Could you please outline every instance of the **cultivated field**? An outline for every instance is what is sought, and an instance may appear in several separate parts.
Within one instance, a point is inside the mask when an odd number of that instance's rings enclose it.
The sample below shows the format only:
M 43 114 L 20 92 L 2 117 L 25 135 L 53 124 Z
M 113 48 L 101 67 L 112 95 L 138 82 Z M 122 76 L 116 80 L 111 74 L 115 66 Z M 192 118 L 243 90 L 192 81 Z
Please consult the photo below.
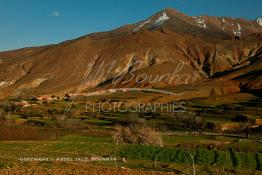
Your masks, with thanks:
M 128 111 L 122 112 L 98 111 L 97 106 L 94 111 L 86 106 L 86 101 L 81 97 L 76 98 L 71 102 L 70 96 L 62 99 L 46 100 L 26 99 L 28 104 L 25 108 L 17 103 L 22 99 L 11 99 L 1 102 L 0 153 L 0 174 L 55 174 L 168 174 L 254 174 L 262 174 L 262 144 L 261 139 L 260 112 L 261 101 L 255 100 L 245 103 L 239 101 L 226 105 L 221 105 L 217 101 L 213 104 L 206 99 L 199 99 L 187 101 L 183 111 L 172 113 L 160 111 L 150 112 L 146 111 L 134 112 Z M 110 104 L 122 98 L 116 94 L 99 97 L 102 99 L 89 97 L 88 102 L 106 101 Z M 64 113 L 69 103 L 71 109 Z M 131 96 L 126 96 L 125 99 L 135 99 Z M 157 94 L 151 94 L 152 98 Z

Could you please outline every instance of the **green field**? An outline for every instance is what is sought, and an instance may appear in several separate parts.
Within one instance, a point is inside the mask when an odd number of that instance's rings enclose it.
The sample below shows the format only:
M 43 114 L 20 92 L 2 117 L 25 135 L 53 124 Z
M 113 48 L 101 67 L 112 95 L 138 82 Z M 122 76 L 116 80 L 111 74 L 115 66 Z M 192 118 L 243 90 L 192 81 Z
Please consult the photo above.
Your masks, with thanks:
M 173 137 L 169 136 L 164 138 L 164 145 L 174 144 L 178 144 L 178 146 L 168 147 L 169 146 L 163 147 L 136 145 L 119 145 L 114 143 L 113 139 L 106 137 L 94 137 L 79 135 L 67 135 L 61 137 L 55 141 L 4 141 L 0 142 L 0 156 L 1 168 L 17 166 L 26 163 L 19 160 L 20 158 L 37 157 L 47 157 L 52 158 L 67 157 L 73 159 L 95 156 L 110 157 L 117 157 L 118 162 L 116 162 L 120 166 L 131 167 L 136 168 L 155 169 L 163 171 L 180 172 L 184 171 L 180 168 L 192 164 L 192 160 L 189 155 L 190 152 L 195 156 L 194 161 L 198 167 L 206 167 L 205 171 L 215 172 L 220 170 L 223 166 L 228 171 L 259 172 L 262 168 L 262 152 L 250 152 L 243 152 L 243 150 L 235 150 L 233 145 L 225 147 L 218 147 L 215 149 L 209 149 L 202 145 L 190 146 L 182 145 L 191 140 L 204 140 L 208 142 L 211 138 L 200 137 L 196 136 L 178 137 L 177 136 Z M 101 164 L 115 165 L 115 162 L 92 162 L 97 165 Z M 148 164 L 146 168 L 140 164 L 145 161 L 146 162 L 157 162 L 154 164 Z M 120 161 L 122 157 L 126 157 L 126 162 L 124 163 Z M 197 170 L 200 172 L 204 171 L 200 169 Z M 248 146 L 253 144 L 251 141 Z M 228 137 L 223 139 L 228 140 Z M 235 144 L 239 142 L 238 140 Z M 257 146 L 262 146 L 262 144 Z

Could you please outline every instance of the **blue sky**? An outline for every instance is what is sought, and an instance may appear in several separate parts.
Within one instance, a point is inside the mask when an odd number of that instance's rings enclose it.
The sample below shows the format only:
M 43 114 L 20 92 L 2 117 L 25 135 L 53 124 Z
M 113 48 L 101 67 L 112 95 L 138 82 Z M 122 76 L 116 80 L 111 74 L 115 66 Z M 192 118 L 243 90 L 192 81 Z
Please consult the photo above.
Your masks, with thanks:
M 262 16 L 262 0 L 0 0 L 0 51 L 9 50 L 24 47 L 43 45 L 62 42 L 62 41 L 75 38 L 89 33 L 110 30 L 125 24 L 132 23 L 142 20 L 163 9 L 168 7 L 175 8 L 189 15 L 200 15 L 223 16 L 242 17 L 250 19 L 255 19 Z

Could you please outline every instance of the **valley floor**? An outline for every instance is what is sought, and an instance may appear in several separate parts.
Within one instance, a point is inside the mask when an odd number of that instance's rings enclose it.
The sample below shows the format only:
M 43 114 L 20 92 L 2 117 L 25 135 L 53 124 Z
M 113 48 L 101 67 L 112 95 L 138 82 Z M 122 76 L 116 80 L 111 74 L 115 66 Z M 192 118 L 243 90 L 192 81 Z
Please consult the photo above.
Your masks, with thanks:
M 86 97 L 79 97 L 70 102 L 70 98 L 56 99 L 49 101 L 38 101 L 34 99 L 27 99 L 27 104 L 19 99 L 11 99 L 0 104 L 0 109 L 5 109 L 6 113 L 2 112 L 0 120 L 0 174 L 21 175 L 37 174 L 68 175 L 88 174 L 92 175 L 101 174 L 134 175 L 139 174 L 177 174 L 192 175 L 194 170 L 197 175 L 228 174 L 258 175 L 262 173 L 261 110 L 261 99 L 252 99 L 246 102 L 241 101 L 247 96 L 239 94 L 238 98 L 233 98 L 231 104 L 224 104 L 223 99 L 196 99 L 186 102 L 184 111 L 178 112 L 128 112 L 109 112 L 87 110 Z M 135 123 L 142 126 L 151 127 L 149 131 L 144 128 L 143 133 L 133 133 L 138 137 L 145 136 L 150 131 L 159 131 L 161 139 L 161 144 L 157 145 L 149 143 L 118 143 L 113 136 L 117 131 L 116 126 L 120 126 L 127 130 Z M 88 102 L 96 103 L 100 102 L 113 103 L 118 101 L 129 100 L 134 101 L 138 94 L 130 94 L 121 99 L 121 94 L 110 94 L 105 96 L 95 97 L 89 97 Z M 71 106 L 65 117 L 62 116 L 69 103 Z M 149 98 L 159 95 L 146 93 Z M 22 102 L 26 107 L 19 106 Z M 123 139 L 128 139 L 132 134 Z

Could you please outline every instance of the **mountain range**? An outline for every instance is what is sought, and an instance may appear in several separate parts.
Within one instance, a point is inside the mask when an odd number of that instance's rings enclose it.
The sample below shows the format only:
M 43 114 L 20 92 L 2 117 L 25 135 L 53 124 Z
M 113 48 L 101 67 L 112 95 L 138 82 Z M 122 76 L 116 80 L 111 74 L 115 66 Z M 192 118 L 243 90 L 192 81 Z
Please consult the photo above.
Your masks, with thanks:
M 67 41 L 57 44 L 13 50 L 0 53 L 0 98 L 28 95 L 56 95 L 60 96 L 71 93 L 95 92 L 107 89 L 128 88 L 138 88 L 182 90 L 184 95 L 176 98 L 177 100 L 204 97 L 238 94 L 246 93 L 259 96 L 262 86 L 262 22 L 261 18 L 253 21 L 228 17 L 194 16 L 188 16 L 174 9 L 166 9 L 148 18 L 135 24 L 129 24 L 111 31 L 89 34 L 76 39 Z

